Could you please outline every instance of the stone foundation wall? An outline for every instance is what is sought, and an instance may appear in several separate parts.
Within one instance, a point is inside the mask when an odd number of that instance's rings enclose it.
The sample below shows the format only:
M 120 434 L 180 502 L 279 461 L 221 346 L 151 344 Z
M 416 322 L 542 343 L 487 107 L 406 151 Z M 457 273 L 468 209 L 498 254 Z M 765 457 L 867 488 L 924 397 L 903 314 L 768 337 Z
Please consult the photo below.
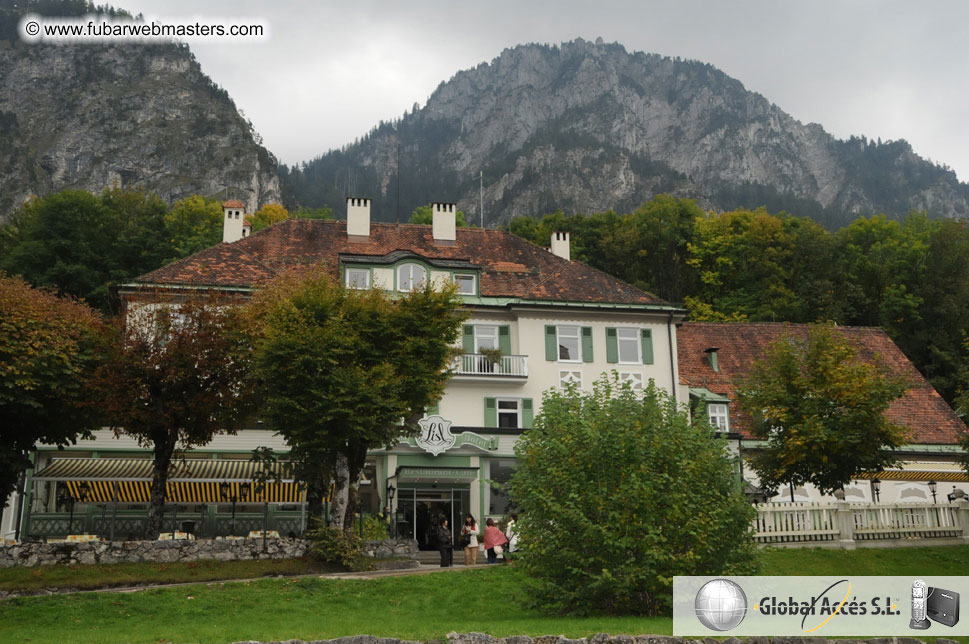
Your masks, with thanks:
M 309 547 L 309 541 L 302 539 L 281 538 L 274 539 L 249 539 L 231 540 L 127 541 L 72 543 L 28 543 L 0 547 L 0 567 L 66 564 L 105 564 L 135 562 L 170 562 L 210 560 L 229 561 L 233 560 L 282 559 L 305 556 Z M 364 555 L 376 558 L 392 558 L 416 561 L 418 549 L 416 540 L 386 540 L 365 542 Z
M 496 638 L 486 634 L 476 633 L 460 634 L 453 632 L 447 635 L 446 644 L 742 644 L 924 644 L 922 640 L 909 637 L 885 637 L 881 638 L 829 640 L 821 637 L 760 637 L 728 638 L 720 642 L 707 638 L 685 638 L 656 635 L 640 635 L 636 636 L 599 634 L 588 638 L 570 639 L 560 635 L 551 635 L 534 637 L 524 636 L 511 636 L 503 638 Z M 425 644 L 415 641 L 362 635 L 328 640 L 287 640 L 284 644 Z M 958 644 L 955 640 L 939 638 L 935 644 Z M 244 641 L 233 644 L 263 644 L 255 641 Z

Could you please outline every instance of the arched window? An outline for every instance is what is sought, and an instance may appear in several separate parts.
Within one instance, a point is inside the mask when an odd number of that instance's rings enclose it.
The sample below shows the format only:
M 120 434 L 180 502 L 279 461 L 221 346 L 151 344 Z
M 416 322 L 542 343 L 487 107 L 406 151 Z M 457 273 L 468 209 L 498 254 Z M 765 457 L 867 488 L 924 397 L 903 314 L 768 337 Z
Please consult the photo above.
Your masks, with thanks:
M 407 292 L 422 287 L 425 281 L 426 273 L 425 269 L 421 265 L 415 264 L 405 264 L 398 267 L 397 272 L 398 280 L 397 278 L 398 290 Z

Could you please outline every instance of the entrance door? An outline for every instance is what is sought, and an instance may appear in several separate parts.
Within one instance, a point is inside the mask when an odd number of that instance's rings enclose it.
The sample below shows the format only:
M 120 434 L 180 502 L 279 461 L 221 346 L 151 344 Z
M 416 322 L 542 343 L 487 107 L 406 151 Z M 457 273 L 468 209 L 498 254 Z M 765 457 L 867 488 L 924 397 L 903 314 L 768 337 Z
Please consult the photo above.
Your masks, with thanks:
M 396 520 L 399 537 L 416 539 L 421 550 L 436 550 L 439 546 L 437 532 L 442 520 L 446 518 L 449 523 L 452 544 L 462 521 L 469 494 L 467 490 L 455 489 L 409 489 L 403 488 L 399 492 L 398 510 Z

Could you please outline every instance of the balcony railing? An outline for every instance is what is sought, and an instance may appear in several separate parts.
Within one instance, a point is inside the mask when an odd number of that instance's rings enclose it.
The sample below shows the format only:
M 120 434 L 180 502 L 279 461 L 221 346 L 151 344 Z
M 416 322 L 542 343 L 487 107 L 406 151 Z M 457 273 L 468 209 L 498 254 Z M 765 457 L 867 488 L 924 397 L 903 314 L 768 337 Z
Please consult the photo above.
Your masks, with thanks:
M 510 355 L 502 356 L 498 361 L 494 361 L 482 354 L 463 354 L 457 357 L 453 366 L 455 375 L 462 376 L 472 376 L 525 379 L 528 375 L 527 364 L 527 355 Z

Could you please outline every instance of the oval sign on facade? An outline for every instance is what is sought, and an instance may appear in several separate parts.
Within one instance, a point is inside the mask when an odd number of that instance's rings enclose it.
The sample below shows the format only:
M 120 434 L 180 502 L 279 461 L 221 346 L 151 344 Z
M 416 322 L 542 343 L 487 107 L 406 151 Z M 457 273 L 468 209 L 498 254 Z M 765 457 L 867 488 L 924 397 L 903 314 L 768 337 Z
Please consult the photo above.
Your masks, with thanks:
M 416 440 L 416 446 L 436 456 L 455 446 L 456 439 L 450 430 L 452 422 L 438 415 L 423 417 L 418 423 L 422 430 Z

